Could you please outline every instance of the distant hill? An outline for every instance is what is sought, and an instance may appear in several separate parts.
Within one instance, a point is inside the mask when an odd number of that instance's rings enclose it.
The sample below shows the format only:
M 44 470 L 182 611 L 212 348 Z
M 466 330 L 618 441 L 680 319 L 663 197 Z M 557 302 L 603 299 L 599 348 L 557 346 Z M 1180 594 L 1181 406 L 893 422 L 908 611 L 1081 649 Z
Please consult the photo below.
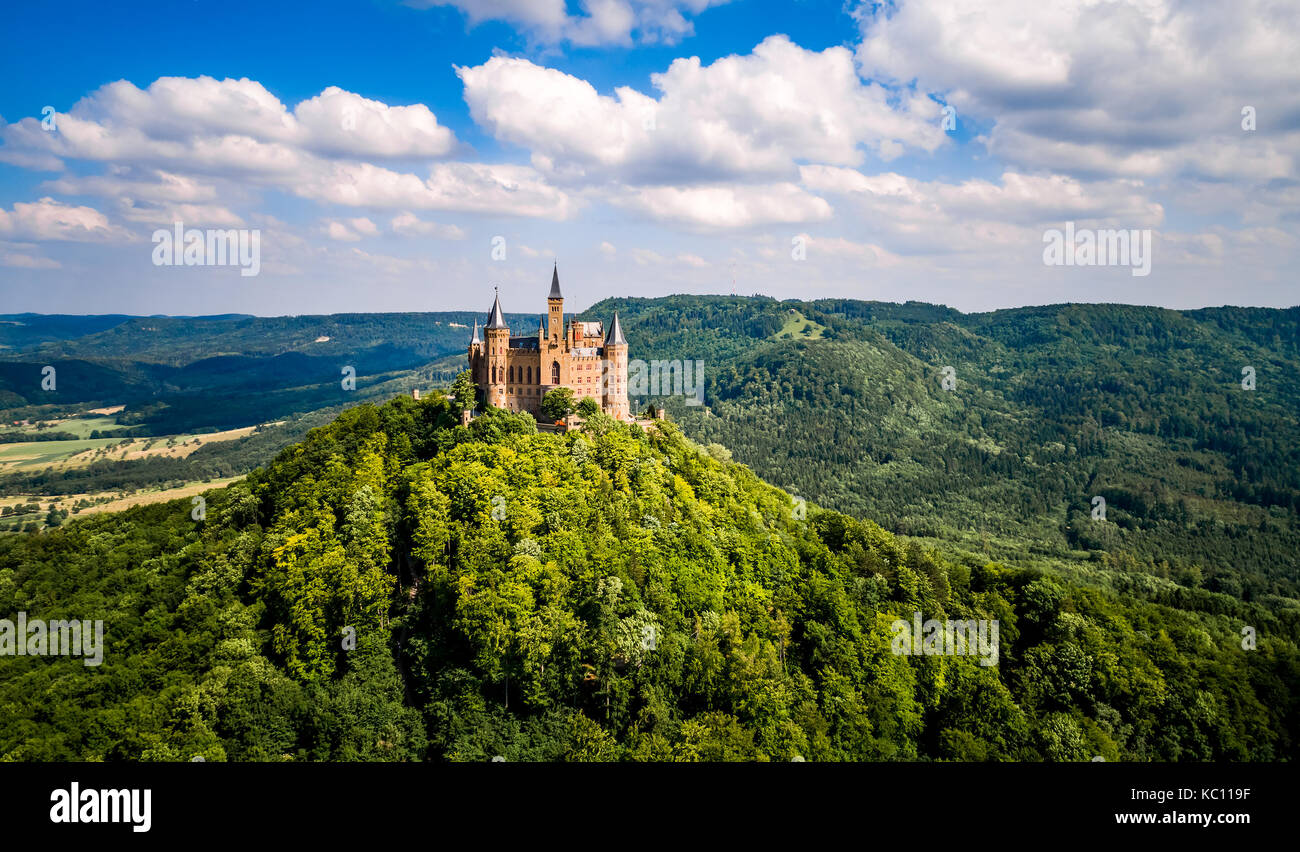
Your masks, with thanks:
M 1054 305 L 967 315 L 944 306 L 836 300 L 780 301 L 762 297 L 676 296 L 661 299 L 608 299 L 575 316 L 594 321 L 621 312 L 633 359 L 699 360 L 705 364 L 705 405 L 666 399 L 671 416 L 696 440 L 720 443 L 762 476 L 817 503 L 875 521 L 891 531 L 927 539 L 958 559 L 968 554 L 1006 560 L 1163 600 L 1221 594 L 1291 613 L 1300 608 L 1300 309 L 1223 308 L 1184 311 L 1117 305 Z M 47 329 L 22 351 L 0 354 L 0 415 L 12 420 L 54 408 L 126 403 L 123 424 L 149 434 L 240 427 L 288 417 L 296 424 L 241 442 L 204 449 L 182 463 L 126 463 L 77 473 L 86 486 L 114 487 L 241 474 L 348 405 L 448 383 L 461 367 L 473 312 L 284 317 L 114 318 L 27 317 L 31 329 Z M 57 478 L 30 474 L 0 478 L 0 493 L 51 493 Z M 39 390 L 40 367 L 49 362 L 60 370 L 57 393 Z M 357 369 L 357 391 L 343 391 L 338 377 L 343 364 Z M 517 330 L 532 328 L 536 314 L 509 315 Z M 1097 497 L 1106 501 L 1106 521 L 1092 519 Z M 1255 389 L 1241 387 L 1245 367 L 1253 369 Z M 944 390 L 944 367 L 952 367 L 953 391 Z

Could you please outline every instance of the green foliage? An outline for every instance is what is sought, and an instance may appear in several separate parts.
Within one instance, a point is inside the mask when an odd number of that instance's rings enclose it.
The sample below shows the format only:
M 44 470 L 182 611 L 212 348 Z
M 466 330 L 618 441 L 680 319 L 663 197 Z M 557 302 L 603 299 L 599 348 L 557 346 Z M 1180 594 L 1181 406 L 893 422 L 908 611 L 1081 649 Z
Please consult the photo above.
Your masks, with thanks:
M 573 389 L 566 387 L 560 387 L 549 391 L 545 394 L 540 406 L 541 412 L 553 421 L 559 421 L 575 410 Z
M 538 432 L 532 419 L 490 408 L 465 429 L 448 399 L 438 397 L 351 408 L 236 486 L 208 493 L 207 520 L 191 521 L 188 500 L 75 520 L 42 535 L 0 537 L 0 612 L 43 618 L 104 618 L 107 652 L 97 669 L 70 658 L 11 657 L 0 669 L 0 759 L 21 760 L 391 760 L 900 760 L 1277 760 L 1297 757 L 1298 623 L 1287 614 L 1239 601 L 1218 614 L 1156 602 L 990 560 L 954 559 L 862 520 L 813 506 L 797 514 L 791 497 L 667 423 L 646 431 L 609 421 L 564 435 Z M 977 656 L 905 656 L 891 652 L 891 625 L 920 611 L 926 619 L 998 619 L 1001 629 L 998 665 L 983 665 Z M 1258 629 L 1258 649 L 1241 649 L 1242 619 Z
M 472 411 L 477 407 L 479 393 L 469 370 L 464 370 L 458 374 L 451 387 L 449 395 L 449 401 L 453 410 L 458 416 L 465 411 Z

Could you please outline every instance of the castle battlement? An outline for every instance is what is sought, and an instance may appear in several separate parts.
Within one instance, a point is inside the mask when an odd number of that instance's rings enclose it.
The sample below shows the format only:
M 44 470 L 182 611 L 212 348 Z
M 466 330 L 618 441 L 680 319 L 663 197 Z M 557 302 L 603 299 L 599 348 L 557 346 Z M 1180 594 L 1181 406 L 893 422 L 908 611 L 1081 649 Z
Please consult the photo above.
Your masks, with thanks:
M 547 302 L 548 313 L 534 335 L 512 336 L 497 295 L 481 332 L 476 321 L 468 350 L 469 367 L 476 386 L 490 405 L 512 411 L 526 411 L 538 417 L 543 396 L 552 389 L 569 387 L 576 403 L 587 397 L 594 400 L 605 414 L 626 422 L 632 421 L 627 396 L 628 346 L 616 312 L 607 331 L 603 323 L 572 320 L 564 326 L 563 299 L 555 266 Z

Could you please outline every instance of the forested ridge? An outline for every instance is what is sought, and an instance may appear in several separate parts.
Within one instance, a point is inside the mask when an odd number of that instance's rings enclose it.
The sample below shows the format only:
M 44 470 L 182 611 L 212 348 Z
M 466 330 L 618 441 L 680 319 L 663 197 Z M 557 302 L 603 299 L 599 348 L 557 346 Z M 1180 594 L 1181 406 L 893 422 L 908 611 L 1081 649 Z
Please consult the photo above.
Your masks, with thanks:
M 609 300 L 591 309 L 592 317 L 618 308 L 631 333 L 636 358 L 704 360 L 705 406 L 667 399 L 670 414 L 697 440 L 720 442 L 767 480 L 817 502 L 943 546 L 1080 574 L 1153 598 L 1196 597 L 1203 589 L 1293 610 L 1300 604 L 1300 309 L 1221 308 L 1185 311 L 1120 305 L 1055 305 L 967 315 L 942 306 L 835 300 L 787 302 L 756 298 L 675 296 L 664 299 Z M 779 333 L 795 310 L 818 326 L 815 336 Z M 1090 517 L 1096 496 L 1106 500 L 1106 522 Z M 942 388 L 943 367 L 952 366 L 955 389 Z M 1253 391 L 1241 386 L 1248 365 L 1256 381 Z
M 11 760 L 484 760 L 1092 760 L 1282 760 L 1296 755 L 1300 620 L 1293 606 L 1197 587 L 1195 600 L 1155 600 L 970 553 L 950 556 L 864 520 L 796 501 L 729 458 L 726 447 L 693 443 L 671 422 L 649 432 L 594 416 L 581 433 L 538 433 L 531 417 L 490 410 L 463 428 L 450 402 L 440 396 L 352 407 L 240 483 L 207 494 L 207 518 L 194 521 L 187 500 L 76 520 L 44 534 L 0 537 L 0 614 L 105 619 L 104 665 L 66 658 L 10 657 L 0 662 L 0 757 Z M 907 656 L 891 652 L 892 621 L 925 618 L 998 619 L 1001 643 L 996 667 L 973 656 Z M 1245 624 L 1259 635 L 1254 650 L 1242 648 Z

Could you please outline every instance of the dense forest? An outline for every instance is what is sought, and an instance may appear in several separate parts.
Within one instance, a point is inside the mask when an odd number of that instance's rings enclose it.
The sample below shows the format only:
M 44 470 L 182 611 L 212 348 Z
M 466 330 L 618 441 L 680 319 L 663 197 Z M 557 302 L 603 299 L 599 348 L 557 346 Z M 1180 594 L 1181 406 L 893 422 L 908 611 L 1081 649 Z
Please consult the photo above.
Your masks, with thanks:
M 635 354 L 644 359 L 700 359 L 706 363 L 706 405 L 694 408 L 678 397 L 665 400 L 672 415 L 695 440 L 721 443 L 764 478 L 822 505 L 874 520 L 892 531 L 928 540 L 950 552 L 971 551 L 1069 572 L 1155 598 L 1217 592 L 1282 608 L 1300 609 L 1300 310 L 1229 308 L 1183 311 L 1116 305 L 1060 305 L 967 315 L 940 306 L 833 300 L 803 303 L 759 299 L 682 297 L 605 301 L 583 316 L 619 310 L 631 332 Z M 794 312 L 811 322 L 812 333 L 781 333 Z M 1097 496 L 1107 503 L 1104 524 L 1091 517 Z M 1245 366 L 1252 367 L 1253 389 L 1242 388 Z M 946 366 L 952 366 L 953 390 L 943 388 Z
M 42 534 L 0 537 L 0 613 L 27 612 L 31 618 L 103 618 L 106 649 L 101 667 L 70 658 L 9 657 L 0 666 L 0 758 L 11 760 L 513 760 L 1293 760 L 1300 728 L 1300 621 L 1294 606 L 1201 588 L 1184 598 L 1156 600 L 969 553 L 957 559 L 858 518 L 795 500 L 731 459 L 725 446 L 693 442 L 672 422 L 644 430 L 596 416 L 570 434 L 539 432 L 530 417 L 488 410 L 465 428 L 446 397 L 351 407 L 239 483 L 207 494 L 207 517 L 194 521 L 188 500 L 81 519 Z M 926 618 L 998 620 L 999 658 L 895 654 L 890 624 L 919 612 Z

